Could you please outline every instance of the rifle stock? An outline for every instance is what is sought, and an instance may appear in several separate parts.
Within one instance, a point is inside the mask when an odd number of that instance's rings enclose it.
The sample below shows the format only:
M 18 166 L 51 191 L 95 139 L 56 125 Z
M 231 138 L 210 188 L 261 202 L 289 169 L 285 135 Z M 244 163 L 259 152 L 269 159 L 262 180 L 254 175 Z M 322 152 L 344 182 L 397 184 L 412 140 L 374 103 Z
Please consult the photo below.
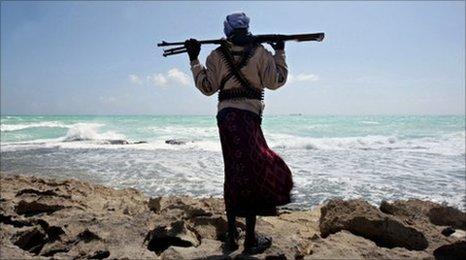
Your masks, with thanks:
M 324 33 L 314 33 L 310 34 L 298 34 L 290 35 L 276 34 L 254 35 L 251 40 L 256 43 L 266 43 L 282 41 L 295 41 L 299 42 L 310 41 L 315 41 L 320 42 L 324 39 L 325 35 Z M 169 42 L 163 41 L 157 44 L 158 47 L 175 46 L 181 45 L 183 46 L 167 49 L 165 49 L 163 55 L 164 57 L 177 54 L 183 53 L 187 51 L 184 46 L 184 42 Z M 222 39 L 208 40 L 202 40 L 198 42 L 201 44 L 221 44 L 227 40 L 223 38 Z

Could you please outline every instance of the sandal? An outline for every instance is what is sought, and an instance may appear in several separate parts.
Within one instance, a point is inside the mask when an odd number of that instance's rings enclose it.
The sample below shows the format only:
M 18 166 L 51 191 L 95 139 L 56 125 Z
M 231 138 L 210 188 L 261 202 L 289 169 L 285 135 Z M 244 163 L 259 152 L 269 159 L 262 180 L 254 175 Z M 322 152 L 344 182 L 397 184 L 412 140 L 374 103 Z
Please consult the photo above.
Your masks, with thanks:
M 272 239 L 273 238 L 262 235 L 256 234 L 256 238 L 254 244 L 250 245 L 247 245 L 245 242 L 244 249 L 244 253 L 250 255 L 259 254 L 263 252 L 271 246 L 272 242 Z

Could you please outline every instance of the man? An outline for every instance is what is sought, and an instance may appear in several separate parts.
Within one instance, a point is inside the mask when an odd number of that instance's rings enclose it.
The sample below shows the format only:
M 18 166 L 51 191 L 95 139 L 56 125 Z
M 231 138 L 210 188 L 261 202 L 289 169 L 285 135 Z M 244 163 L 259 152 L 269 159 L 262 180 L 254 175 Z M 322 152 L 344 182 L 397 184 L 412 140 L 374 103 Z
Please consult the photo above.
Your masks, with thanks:
M 244 252 L 250 254 L 261 253 L 271 245 L 272 239 L 254 232 L 257 215 L 268 216 L 277 215 L 277 206 L 286 204 L 290 202 L 290 192 L 293 186 L 291 172 L 283 160 L 274 152 L 268 148 L 261 129 L 261 118 L 264 107 L 263 94 L 265 88 L 274 90 L 284 85 L 287 78 L 288 70 L 285 60 L 284 41 L 271 44 L 275 52 L 274 56 L 260 44 L 255 44 L 253 35 L 249 31 L 249 18 L 243 13 L 234 13 L 227 16 L 224 22 L 224 31 L 227 41 L 218 48 L 211 52 L 207 58 L 205 68 L 198 60 L 200 45 L 198 41 L 194 39 L 187 40 L 185 44 L 190 60 L 191 68 L 196 86 L 204 95 L 211 95 L 218 91 L 219 97 L 217 120 L 219 129 L 225 168 L 224 197 L 228 223 L 228 229 L 226 245 L 231 251 L 238 248 L 237 241 L 239 236 L 236 226 L 236 217 L 246 217 L 246 236 L 244 242 Z

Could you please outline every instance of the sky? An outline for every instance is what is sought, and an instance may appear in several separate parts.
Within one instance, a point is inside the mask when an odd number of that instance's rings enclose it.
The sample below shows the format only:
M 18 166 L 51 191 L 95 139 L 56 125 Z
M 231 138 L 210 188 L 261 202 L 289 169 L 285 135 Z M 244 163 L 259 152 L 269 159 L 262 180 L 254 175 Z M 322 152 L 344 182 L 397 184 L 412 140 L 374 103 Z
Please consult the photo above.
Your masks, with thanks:
M 160 41 L 183 41 L 188 38 L 214 39 L 223 37 L 223 21 L 228 13 L 243 11 L 251 18 L 250 29 L 253 34 L 279 33 L 283 34 L 325 32 L 327 38 L 322 42 L 286 42 L 286 58 L 290 75 L 287 84 L 277 90 L 267 90 L 265 96 L 265 115 L 299 113 L 312 115 L 437 114 L 465 114 L 465 1 L 447 2 L 384 2 L 380 1 L 292 2 L 165 2 L 153 1 L 131 2 L 55 1 L 49 2 L 1 1 L 1 115 L 27 114 L 62 115 L 66 114 L 121 115 L 143 114 L 148 115 L 210 115 L 216 113 L 217 95 L 207 97 L 195 88 L 186 54 L 162 58 L 162 49 L 155 46 Z M 216 46 L 203 44 L 200 56 L 202 62 Z

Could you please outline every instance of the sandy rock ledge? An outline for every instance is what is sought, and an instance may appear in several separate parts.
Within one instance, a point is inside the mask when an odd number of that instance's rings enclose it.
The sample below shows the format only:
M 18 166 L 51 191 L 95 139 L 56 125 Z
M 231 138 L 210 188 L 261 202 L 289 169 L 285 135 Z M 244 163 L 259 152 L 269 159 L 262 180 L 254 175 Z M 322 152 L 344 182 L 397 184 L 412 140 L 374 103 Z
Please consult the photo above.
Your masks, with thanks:
M 260 255 L 249 256 L 242 253 L 243 247 L 234 252 L 226 252 L 223 248 L 223 240 L 227 227 L 222 200 L 217 198 L 166 197 L 148 198 L 135 189 L 118 190 L 75 180 L 58 181 L 22 176 L 1 175 L 0 222 L 0 259 L 210 259 L 342 259 L 381 258 L 398 259 L 403 258 L 434 259 L 466 259 L 466 214 L 454 208 L 426 201 L 415 200 L 384 202 L 377 208 L 362 200 L 332 200 L 310 211 L 297 211 L 281 210 L 278 217 L 259 217 L 256 231 L 272 236 L 273 245 Z M 237 226 L 241 230 L 239 244 L 243 243 L 245 226 L 241 219 Z

